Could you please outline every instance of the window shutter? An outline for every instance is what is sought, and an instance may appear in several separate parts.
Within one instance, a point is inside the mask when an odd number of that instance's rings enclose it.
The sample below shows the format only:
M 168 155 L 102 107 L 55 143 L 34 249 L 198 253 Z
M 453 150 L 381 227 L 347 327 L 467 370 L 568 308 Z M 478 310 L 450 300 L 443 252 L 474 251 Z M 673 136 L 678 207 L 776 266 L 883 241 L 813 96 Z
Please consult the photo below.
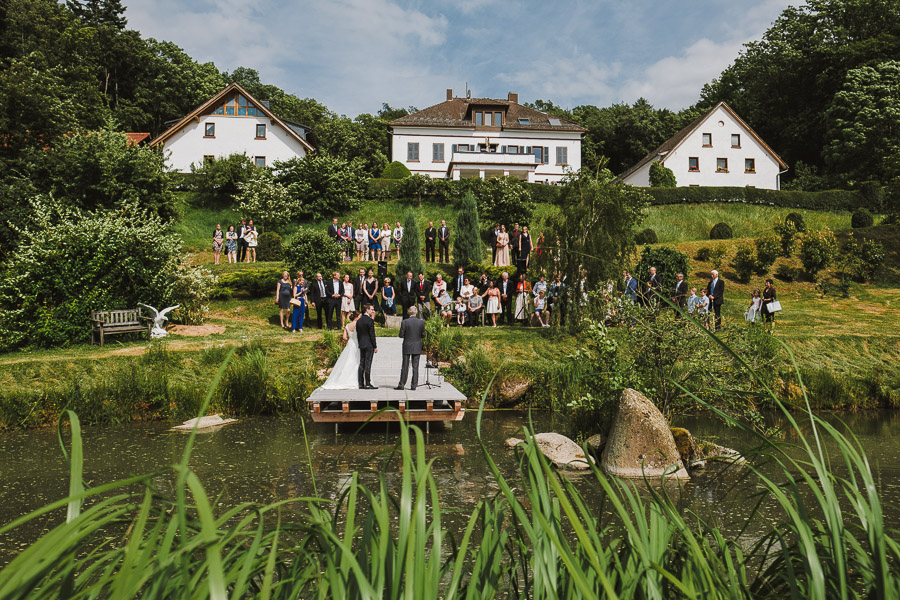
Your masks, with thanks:
M 501 145 L 501 153 L 503 153 L 505 154 L 507 150 L 507 146 L 503 145 L 502 147 Z
M 549 147 L 544 147 L 543 157 L 544 159 L 544 163 L 547 164 L 549 163 Z
M 525 153 L 528 154 L 532 154 L 533 150 L 532 151 L 532 147 L 526 147 L 525 149 Z
M 456 153 L 457 151 L 457 144 L 452 144 L 452 153 Z

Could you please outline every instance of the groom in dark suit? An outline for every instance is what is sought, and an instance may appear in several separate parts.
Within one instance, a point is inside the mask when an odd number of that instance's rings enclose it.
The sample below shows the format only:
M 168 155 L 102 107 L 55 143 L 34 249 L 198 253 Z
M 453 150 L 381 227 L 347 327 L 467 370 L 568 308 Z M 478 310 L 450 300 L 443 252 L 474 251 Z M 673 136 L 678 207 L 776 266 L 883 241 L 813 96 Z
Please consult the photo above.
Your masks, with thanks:
M 360 353 L 360 362 L 358 370 L 358 379 L 359 389 L 378 389 L 371 384 L 371 369 L 374 353 L 377 353 L 377 346 L 374 325 L 374 321 L 375 311 L 373 305 L 367 303 L 364 307 L 364 315 L 356 322 L 356 329 Z
M 715 331 L 721 330 L 721 309 L 724 299 L 724 282 L 719 278 L 719 274 L 717 270 L 712 270 L 711 273 L 712 278 L 707 287 L 708 296 L 714 312 L 715 327 Z
M 418 312 L 416 307 L 412 306 L 409 310 L 409 318 L 402 321 L 399 333 L 399 337 L 403 339 L 402 353 L 403 357 L 399 383 L 395 390 L 403 390 L 409 374 L 410 363 L 412 363 L 412 380 L 410 390 L 413 391 L 417 389 L 420 356 L 422 352 L 422 340 L 425 329 L 425 322 L 421 319 L 415 318 Z

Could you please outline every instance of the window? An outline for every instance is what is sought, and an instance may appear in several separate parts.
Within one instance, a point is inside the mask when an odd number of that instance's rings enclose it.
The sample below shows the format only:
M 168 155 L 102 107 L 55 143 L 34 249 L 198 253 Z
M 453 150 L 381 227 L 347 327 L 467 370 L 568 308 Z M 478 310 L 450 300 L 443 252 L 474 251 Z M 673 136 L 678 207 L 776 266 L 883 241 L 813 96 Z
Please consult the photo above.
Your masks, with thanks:
M 204 155 L 203 158 L 203 164 L 206 165 L 212 163 L 215 159 L 214 155 Z
M 410 142 L 408 143 L 407 160 L 410 161 L 419 161 L 419 143 L 414 143 Z
M 205 123 L 205 132 L 204 137 L 213 138 L 215 137 L 215 123 Z
M 475 112 L 477 113 L 474 113 L 475 117 L 475 125 L 478 126 L 482 126 L 483 122 L 483 113 L 479 112 Z
M 211 111 L 211 114 L 234 116 L 264 116 L 263 111 L 250 104 L 247 98 L 242 95 L 236 93 L 225 98 L 224 104 L 217 107 Z
M 266 166 L 266 158 L 263 156 L 256 156 L 255 159 L 255 166 L 263 168 Z
M 751 158 L 746 158 L 745 161 L 745 172 L 748 173 L 755 173 L 755 159 Z
M 498 127 L 502 125 L 502 113 L 500 112 L 495 112 L 494 115 L 494 125 Z
M 444 143 L 433 143 L 433 162 L 444 162 Z
M 716 169 L 717 172 L 721 172 L 728 173 L 728 165 L 727 158 L 717 158 Z
M 548 163 L 549 159 L 548 155 L 549 153 L 549 148 L 536 146 L 533 149 L 533 155 L 535 156 L 537 163 L 542 164 Z
M 561 126 L 561 120 L 558 118 L 551 117 L 549 120 L 550 125 L 556 127 Z
M 567 147 L 556 147 L 556 165 L 564 165 L 568 164 L 567 157 Z
M 492 126 L 492 113 L 490 112 L 485 112 L 484 115 L 484 125 L 487 126 Z
M 266 124 L 256 124 L 256 139 L 266 139 Z
M 510 154 L 518 154 L 519 152 L 519 147 L 515 145 L 512 145 L 507 147 L 507 152 Z
M 518 121 L 519 125 L 530 125 L 531 123 L 529 118 L 518 118 Z
M 703 133 L 702 136 L 702 145 L 705 147 L 711 147 L 712 145 L 712 134 L 710 133 Z
M 688 162 L 689 160 L 688 170 L 694 172 L 699 172 L 699 157 L 689 157 Z
M 469 145 L 465 144 L 461 144 L 457 146 L 457 151 L 460 152 L 468 152 L 469 150 Z
M 740 134 L 732 134 L 731 137 L 731 144 L 732 148 L 739 148 L 741 147 L 740 138 Z

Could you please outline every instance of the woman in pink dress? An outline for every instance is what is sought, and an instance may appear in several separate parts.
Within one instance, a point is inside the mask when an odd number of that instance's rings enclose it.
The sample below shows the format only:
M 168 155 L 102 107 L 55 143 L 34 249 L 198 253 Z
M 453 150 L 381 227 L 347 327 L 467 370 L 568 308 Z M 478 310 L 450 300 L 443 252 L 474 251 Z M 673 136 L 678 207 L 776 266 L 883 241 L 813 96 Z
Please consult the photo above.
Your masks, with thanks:
M 497 237 L 497 251 L 495 259 L 494 266 L 510 266 L 509 242 L 510 240 L 509 235 L 506 231 L 505 225 L 501 225 L 501 230 Z

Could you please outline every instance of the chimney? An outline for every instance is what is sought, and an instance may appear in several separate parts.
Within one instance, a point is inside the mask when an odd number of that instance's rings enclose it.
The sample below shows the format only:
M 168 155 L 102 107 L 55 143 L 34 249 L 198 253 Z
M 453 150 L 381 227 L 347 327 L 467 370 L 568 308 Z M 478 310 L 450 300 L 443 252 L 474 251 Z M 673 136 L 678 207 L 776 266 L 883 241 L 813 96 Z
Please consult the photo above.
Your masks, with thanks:
M 453 90 L 451 89 L 447 89 L 446 92 L 446 98 L 448 101 L 453 99 Z
M 518 104 L 518 95 L 517 93 L 509 92 L 508 95 L 508 99 L 510 102 Z

